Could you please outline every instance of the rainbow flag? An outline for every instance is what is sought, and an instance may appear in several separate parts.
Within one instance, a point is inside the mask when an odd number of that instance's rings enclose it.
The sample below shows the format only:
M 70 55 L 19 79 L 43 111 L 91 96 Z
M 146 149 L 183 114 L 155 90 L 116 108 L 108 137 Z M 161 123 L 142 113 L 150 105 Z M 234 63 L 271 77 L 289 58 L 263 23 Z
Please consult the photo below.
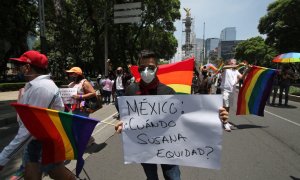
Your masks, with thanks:
M 161 83 L 165 84 L 172 88 L 179 94 L 190 94 L 191 92 L 191 87 L 193 75 L 194 63 L 194 58 L 190 58 L 179 62 L 168 64 L 160 65 L 158 69 L 157 75 Z M 132 66 L 131 65 L 130 70 L 132 74 L 135 78 L 137 82 L 140 81 L 140 75 L 138 71 L 138 66 Z
M 257 66 L 252 66 L 240 90 L 238 95 L 237 110 L 236 115 L 243 115 L 252 114 L 260 116 L 264 116 L 264 110 L 266 102 L 271 92 L 273 80 L 276 73 L 276 70 Z
M 221 71 L 222 70 L 224 66 L 224 62 L 222 60 L 217 69 L 217 73 Z
M 84 165 L 84 161 L 82 157 L 92 133 L 96 125 L 99 121 L 95 120 L 85 117 L 55 110 L 43 108 L 21 104 L 15 103 L 10 104 L 14 106 L 17 112 L 25 126 L 32 135 L 37 139 L 42 142 L 42 164 L 45 164 L 61 162 L 65 160 L 70 160 L 77 159 L 76 172 L 77 178 L 80 173 Z

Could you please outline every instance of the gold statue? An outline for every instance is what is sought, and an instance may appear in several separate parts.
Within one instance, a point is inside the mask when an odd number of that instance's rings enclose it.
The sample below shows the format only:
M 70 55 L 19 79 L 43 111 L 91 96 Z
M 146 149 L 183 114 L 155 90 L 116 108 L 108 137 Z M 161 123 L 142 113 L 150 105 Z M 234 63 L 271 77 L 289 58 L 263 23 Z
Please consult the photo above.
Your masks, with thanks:
M 190 16 L 191 15 L 190 10 L 192 9 L 188 8 L 184 8 L 184 9 L 186 12 L 186 16 Z

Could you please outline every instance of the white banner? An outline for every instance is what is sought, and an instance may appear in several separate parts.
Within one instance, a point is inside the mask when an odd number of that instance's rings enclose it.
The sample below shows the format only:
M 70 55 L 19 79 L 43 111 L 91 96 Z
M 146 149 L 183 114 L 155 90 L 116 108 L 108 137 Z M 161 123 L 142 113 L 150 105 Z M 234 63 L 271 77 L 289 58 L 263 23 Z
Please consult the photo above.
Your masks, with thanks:
M 123 140 L 124 158 L 125 164 L 132 163 L 172 164 L 199 167 L 215 169 L 220 169 L 222 134 L 222 124 L 219 118 L 219 110 L 222 105 L 222 99 L 221 95 L 158 95 L 154 96 L 123 96 L 119 97 L 120 118 L 124 122 L 122 136 Z
M 73 104 L 77 101 L 73 98 L 72 97 L 72 96 L 77 94 L 77 88 L 60 88 L 59 91 L 60 89 L 60 93 L 64 104 Z

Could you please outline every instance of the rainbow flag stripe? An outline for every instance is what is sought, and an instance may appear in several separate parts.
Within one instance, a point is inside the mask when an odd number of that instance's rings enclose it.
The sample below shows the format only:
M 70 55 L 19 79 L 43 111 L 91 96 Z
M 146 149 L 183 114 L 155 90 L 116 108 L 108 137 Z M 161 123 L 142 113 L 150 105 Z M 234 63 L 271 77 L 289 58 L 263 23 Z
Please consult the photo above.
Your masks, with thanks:
M 191 87 L 193 75 L 194 62 L 194 58 L 190 58 L 185 60 L 175 63 L 160 65 L 158 69 L 157 75 L 161 83 L 165 84 L 172 88 L 179 94 L 190 94 L 191 92 Z M 140 75 L 138 71 L 138 66 L 131 66 L 130 70 L 134 77 L 135 77 L 136 81 L 140 81 Z
M 31 134 L 37 139 L 42 142 L 42 164 L 45 164 L 61 162 L 65 160 L 70 160 L 77 159 L 76 171 L 76 175 L 79 175 L 83 167 L 84 161 L 82 157 L 86 148 L 89 139 L 96 125 L 99 121 L 85 117 L 55 110 L 43 108 L 21 104 L 15 103 L 10 104 L 14 106 L 17 112 L 25 126 Z
M 260 116 L 264 116 L 264 110 L 266 102 L 271 92 L 273 80 L 276 73 L 276 70 L 257 66 L 252 66 L 240 90 L 238 95 L 237 110 L 236 115 L 243 115 L 252 114 Z

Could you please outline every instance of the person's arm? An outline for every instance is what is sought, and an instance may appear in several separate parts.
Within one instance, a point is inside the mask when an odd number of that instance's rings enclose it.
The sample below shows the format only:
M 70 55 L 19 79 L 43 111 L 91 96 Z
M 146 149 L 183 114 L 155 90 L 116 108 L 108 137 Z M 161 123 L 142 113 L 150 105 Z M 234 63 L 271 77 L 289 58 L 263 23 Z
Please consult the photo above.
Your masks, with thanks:
M 9 161 L 11 159 L 21 150 L 24 148 L 28 141 L 29 142 L 31 140 L 31 136 L 30 134 L 21 121 L 19 124 L 19 129 L 17 134 L 11 142 L 4 148 L 0 154 L 0 170 L 1 172 L 1 167 L 3 168 Z
M 71 96 L 75 99 L 78 100 L 85 99 L 89 99 L 96 96 L 96 92 L 90 83 L 87 80 L 83 82 L 82 86 L 84 93 L 83 95 L 78 95 L 78 94 Z
M 223 69 L 227 69 L 236 68 L 243 66 L 245 66 L 245 63 L 240 63 L 236 65 L 227 65 L 223 66 L 222 70 Z
M 242 73 L 244 74 L 239 74 L 238 76 L 238 80 L 244 80 L 247 75 L 252 67 L 253 66 L 250 65 L 246 66 L 246 70 Z
M 94 89 L 91 84 L 87 81 L 84 81 L 83 84 L 84 95 L 82 95 L 82 99 L 88 99 L 96 96 L 95 90 Z

